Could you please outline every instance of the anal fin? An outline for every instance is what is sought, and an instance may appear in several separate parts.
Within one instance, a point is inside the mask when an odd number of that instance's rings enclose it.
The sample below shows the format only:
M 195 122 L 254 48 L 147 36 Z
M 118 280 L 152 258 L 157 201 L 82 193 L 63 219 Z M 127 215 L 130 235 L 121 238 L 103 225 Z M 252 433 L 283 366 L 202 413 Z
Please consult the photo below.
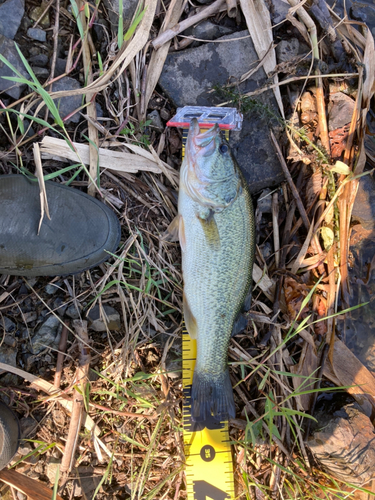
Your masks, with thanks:
M 197 337 L 198 331 L 197 322 L 194 316 L 191 311 L 189 304 L 185 295 L 185 293 L 183 293 L 183 307 L 184 319 L 187 330 L 189 334 L 192 339 L 196 339 Z

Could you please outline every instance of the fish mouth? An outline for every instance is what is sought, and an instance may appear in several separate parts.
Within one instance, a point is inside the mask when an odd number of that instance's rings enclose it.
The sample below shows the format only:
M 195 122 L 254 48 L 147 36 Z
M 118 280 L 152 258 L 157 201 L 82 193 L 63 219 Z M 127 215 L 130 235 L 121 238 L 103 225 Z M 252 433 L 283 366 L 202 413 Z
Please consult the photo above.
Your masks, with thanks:
M 186 148 L 186 153 L 190 159 L 193 159 L 195 155 L 199 152 L 205 157 L 209 156 L 213 154 L 216 148 L 216 138 L 220 135 L 220 130 L 218 124 L 216 124 L 212 127 L 207 130 L 200 132 L 199 124 L 197 119 L 193 118 L 190 125 Z

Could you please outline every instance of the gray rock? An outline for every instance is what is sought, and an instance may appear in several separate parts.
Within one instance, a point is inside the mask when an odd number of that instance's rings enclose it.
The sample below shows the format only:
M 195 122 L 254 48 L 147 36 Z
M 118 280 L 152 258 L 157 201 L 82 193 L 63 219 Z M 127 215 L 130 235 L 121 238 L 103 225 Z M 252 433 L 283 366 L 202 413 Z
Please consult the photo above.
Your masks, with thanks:
M 215 84 L 224 85 L 232 78 L 238 78 L 253 67 L 258 60 L 251 38 L 246 38 L 230 43 L 208 43 L 199 47 L 169 54 L 166 61 L 159 83 L 172 100 L 176 106 L 194 105 L 213 106 L 220 102 L 216 95 L 209 92 Z M 269 137 L 267 120 L 265 116 L 252 112 L 245 116 L 241 132 L 231 133 L 231 146 L 252 192 L 256 192 L 263 188 L 277 185 L 283 178 L 283 174 Z M 264 70 L 260 69 L 238 88 L 242 92 L 254 91 L 266 81 Z M 272 92 L 266 92 L 257 98 L 258 103 L 273 107 L 274 113 L 278 113 Z M 248 35 L 246 31 L 223 37 L 223 39 L 239 38 Z
M 17 341 L 15 337 L 9 334 L 6 334 L 3 338 L 3 343 L 8 346 L 14 348 L 12 349 L 16 348 L 17 344 Z
M 60 338 L 62 328 L 59 319 L 52 315 L 41 325 L 41 326 L 33 336 L 32 339 L 32 353 L 37 354 L 47 347 L 51 346 L 57 349 Z
M 59 289 L 59 285 L 57 284 L 49 284 L 44 288 L 45 292 L 49 295 L 52 295 L 56 293 Z
M 276 47 L 276 51 L 278 63 L 288 62 L 294 59 L 298 55 L 299 51 L 299 41 L 295 38 L 291 38 L 289 39 L 280 41 Z
M 24 0 L 7 0 L 0 5 L 0 34 L 8 38 L 9 39 L 13 40 L 18 30 L 21 23 L 22 18 L 24 14 Z
M 156 110 L 154 110 L 148 114 L 147 117 L 148 120 L 151 120 L 150 127 L 152 127 L 156 129 L 161 132 L 164 130 L 164 126 L 161 119 L 159 112 Z
M 79 311 L 78 311 L 76 306 L 74 305 L 76 304 L 71 304 L 66 310 L 66 314 L 69 318 L 74 319 L 79 319 L 80 317 Z
M 17 365 L 16 359 L 17 355 L 17 350 L 14 348 L 3 344 L 3 345 L 0 346 L 0 362 L 11 365 L 11 366 L 16 367 Z
M 65 73 L 67 61 L 66 59 L 58 58 L 56 59 L 55 72 L 55 77 L 58 76 L 60 76 Z
M 370 174 L 360 177 L 358 189 L 352 213 L 352 216 L 354 220 L 359 222 L 365 229 L 371 229 L 375 228 L 375 182 L 373 176 Z
M 106 305 L 103 306 L 105 317 L 103 320 L 100 316 L 100 310 L 99 305 L 95 305 L 90 311 L 87 317 L 89 324 L 90 329 L 99 332 L 103 332 L 107 330 L 107 328 L 110 330 L 119 330 L 121 326 L 120 315 L 113 307 Z
M 49 58 L 46 54 L 39 53 L 30 57 L 29 58 L 29 63 L 33 66 L 43 67 L 47 66 L 48 63 L 50 59 Z
M 27 31 L 27 33 L 28 37 L 34 40 L 41 42 L 46 42 L 46 32 L 43 30 L 36 28 L 29 28 Z
M 30 79 L 28 74 L 16 49 L 14 42 L 2 35 L 0 35 L 0 54 L 20 72 L 26 79 Z M 21 93 L 25 87 L 25 85 L 6 80 L 1 77 L 18 77 L 7 65 L 0 61 L 0 92 L 3 91 L 15 99 L 19 98 Z
M 218 25 L 209 20 L 205 20 L 193 27 L 190 31 L 191 36 L 199 39 L 208 40 L 214 40 L 225 35 L 232 34 L 233 30 L 227 27 Z
M 290 6 L 287 1 L 281 0 L 271 0 L 271 9 L 270 7 L 271 18 L 274 25 L 278 24 L 285 20 L 287 15 L 290 8 Z
M 59 111 L 61 118 L 65 117 L 81 106 L 82 100 L 82 95 L 75 95 L 61 98 L 55 101 L 57 107 Z M 64 77 L 57 81 L 53 83 L 53 91 L 65 91 L 76 90 L 82 88 L 78 81 L 72 78 L 68 77 Z M 80 114 L 76 113 L 65 122 L 68 123 L 72 122 L 77 124 L 81 119 Z
M 34 73 L 37 78 L 48 78 L 50 72 L 49 71 L 47 68 L 37 67 L 39 66 L 33 66 L 32 69 Z
M 123 0 L 123 29 L 124 35 L 130 26 L 131 21 L 136 9 L 138 4 L 138 0 Z M 109 14 L 109 18 L 112 26 L 112 30 L 117 34 L 118 23 L 119 15 L 119 0 L 104 0 L 104 4 Z
M 54 312 L 61 316 L 63 316 L 64 315 L 66 311 L 68 306 L 67 305 L 61 297 L 57 297 L 54 302 L 53 305 Z
M 375 438 L 374 427 L 369 417 L 361 412 L 356 404 L 346 406 L 340 410 L 335 412 L 328 422 L 324 422 L 309 440 L 308 444 L 316 459 L 336 478 L 356 485 L 361 485 L 369 481 L 374 476 L 375 448 Z
M 16 324 L 6 316 L 3 316 L 0 320 L 0 329 L 1 331 L 4 327 L 6 332 L 11 332 L 16 329 Z
M 373 2 L 360 1 L 353 1 L 350 10 L 351 17 L 359 21 L 366 23 L 375 37 L 375 7 Z

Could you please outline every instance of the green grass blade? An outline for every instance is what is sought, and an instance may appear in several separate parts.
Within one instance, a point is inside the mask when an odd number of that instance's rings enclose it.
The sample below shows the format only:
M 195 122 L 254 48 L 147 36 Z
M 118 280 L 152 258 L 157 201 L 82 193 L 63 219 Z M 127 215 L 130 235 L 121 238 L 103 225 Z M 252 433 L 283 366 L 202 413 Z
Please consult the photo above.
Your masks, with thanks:
M 141 21 L 146 11 L 147 7 L 139 14 L 137 15 L 136 16 L 133 22 L 129 28 L 124 36 L 124 41 L 128 41 L 134 33 L 137 27 Z

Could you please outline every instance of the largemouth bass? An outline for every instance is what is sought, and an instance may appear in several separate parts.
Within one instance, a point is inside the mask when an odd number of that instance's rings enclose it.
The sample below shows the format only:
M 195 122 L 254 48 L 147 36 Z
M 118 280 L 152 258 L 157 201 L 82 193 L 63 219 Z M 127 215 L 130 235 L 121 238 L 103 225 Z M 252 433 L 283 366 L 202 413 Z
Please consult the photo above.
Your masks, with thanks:
M 193 421 L 201 422 L 212 416 L 219 420 L 236 417 L 232 388 L 227 367 L 227 352 L 233 326 L 251 286 L 251 280 L 255 240 L 252 201 L 245 181 L 225 139 L 217 125 L 201 134 L 197 120 L 193 119 L 190 126 L 183 163 L 181 168 L 178 207 L 178 230 L 182 256 L 182 265 L 184 285 L 183 300 L 184 319 L 188 332 L 192 338 L 197 340 L 197 355 L 191 395 L 192 404 L 191 413 Z

